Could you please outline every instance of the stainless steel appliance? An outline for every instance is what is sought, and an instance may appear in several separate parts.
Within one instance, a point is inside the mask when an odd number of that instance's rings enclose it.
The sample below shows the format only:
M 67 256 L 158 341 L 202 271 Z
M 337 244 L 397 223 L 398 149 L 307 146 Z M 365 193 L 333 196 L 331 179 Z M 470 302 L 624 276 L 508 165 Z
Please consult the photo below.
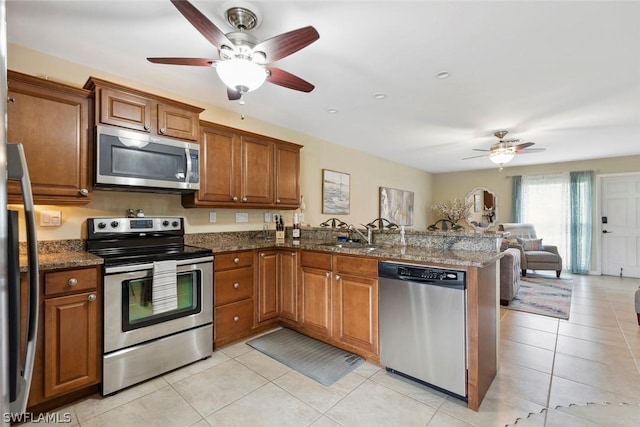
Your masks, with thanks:
M 97 187 L 109 188 L 136 187 L 143 190 L 156 191 L 160 190 L 177 192 L 182 191 L 193 191 L 199 189 L 199 144 L 178 140 L 158 137 L 147 134 L 134 132 L 113 127 L 97 126 L 96 131 L 97 148 L 96 153 L 96 168 L 95 183 Z
M 210 249 L 184 245 L 184 220 L 177 217 L 141 218 L 91 218 L 87 220 L 87 250 L 104 258 L 103 292 L 104 310 L 103 380 L 102 393 L 106 395 L 195 361 L 211 356 L 213 349 L 213 255 Z
M 452 270 L 418 265 L 389 262 L 379 262 L 379 314 L 380 362 L 389 370 L 418 381 L 465 400 L 467 395 L 466 275 L 465 271 Z

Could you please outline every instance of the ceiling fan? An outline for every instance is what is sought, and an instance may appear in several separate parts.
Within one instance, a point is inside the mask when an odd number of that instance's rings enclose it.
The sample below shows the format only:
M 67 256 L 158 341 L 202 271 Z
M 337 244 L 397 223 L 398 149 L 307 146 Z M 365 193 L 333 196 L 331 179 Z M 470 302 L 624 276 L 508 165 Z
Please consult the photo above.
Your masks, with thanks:
M 258 16 L 243 1 L 243 6 L 231 7 L 226 10 L 227 21 L 237 30 L 225 34 L 202 13 L 186 0 L 169 0 L 177 9 L 218 51 L 220 59 L 197 58 L 151 57 L 146 59 L 151 62 L 161 64 L 215 67 L 220 79 L 225 83 L 229 100 L 239 100 L 243 104 L 243 94 L 255 90 L 265 82 L 304 92 L 312 92 L 314 85 L 284 70 L 268 65 L 298 51 L 320 38 L 318 32 L 310 26 L 287 32 L 260 42 L 246 31 L 253 29 L 258 23 Z
M 501 172 L 503 169 L 503 165 L 512 160 L 516 154 L 523 154 L 546 151 L 544 148 L 528 148 L 536 144 L 532 142 L 527 142 L 521 143 L 519 139 L 503 139 L 509 132 L 505 130 L 497 131 L 493 134 L 500 140 L 489 148 L 491 149 L 472 149 L 475 151 L 482 151 L 488 153 L 480 155 L 463 158 L 464 160 L 487 156 L 494 163 L 499 165 Z

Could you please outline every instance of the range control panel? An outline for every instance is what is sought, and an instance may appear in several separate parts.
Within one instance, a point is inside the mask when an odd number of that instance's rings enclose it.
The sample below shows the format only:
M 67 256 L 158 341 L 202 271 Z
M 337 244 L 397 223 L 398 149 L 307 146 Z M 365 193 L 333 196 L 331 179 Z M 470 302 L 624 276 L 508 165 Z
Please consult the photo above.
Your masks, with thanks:
M 179 231 L 183 230 L 183 218 L 179 217 L 148 217 L 146 218 L 94 218 L 88 219 L 90 232 L 97 234 L 104 233 L 127 233 L 146 232 L 169 231 Z

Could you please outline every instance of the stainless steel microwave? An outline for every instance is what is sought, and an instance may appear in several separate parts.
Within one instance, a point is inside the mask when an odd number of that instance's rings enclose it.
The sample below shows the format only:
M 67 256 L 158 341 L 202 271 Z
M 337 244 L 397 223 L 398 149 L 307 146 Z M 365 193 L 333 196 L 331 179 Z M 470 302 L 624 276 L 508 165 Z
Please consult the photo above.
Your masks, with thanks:
M 96 187 L 133 187 L 143 191 L 165 190 L 170 191 L 190 191 L 199 189 L 199 144 L 159 137 L 152 135 L 134 132 L 114 127 L 96 126 L 96 156 L 95 183 Z

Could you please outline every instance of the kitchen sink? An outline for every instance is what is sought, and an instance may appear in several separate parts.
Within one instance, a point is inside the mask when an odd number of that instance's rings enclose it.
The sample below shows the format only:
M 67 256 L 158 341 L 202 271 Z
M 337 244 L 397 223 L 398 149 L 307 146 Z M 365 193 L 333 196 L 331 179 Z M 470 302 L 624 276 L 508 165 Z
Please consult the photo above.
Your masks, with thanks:
M 372 245 L 364 243 L 358 242 L 328 242 L 321 245 L 326 246 L 330 246 L 338 248 L 359 249 L 367 250 L 368 251 L 372 251 L 376 249 L 376 247 Z

